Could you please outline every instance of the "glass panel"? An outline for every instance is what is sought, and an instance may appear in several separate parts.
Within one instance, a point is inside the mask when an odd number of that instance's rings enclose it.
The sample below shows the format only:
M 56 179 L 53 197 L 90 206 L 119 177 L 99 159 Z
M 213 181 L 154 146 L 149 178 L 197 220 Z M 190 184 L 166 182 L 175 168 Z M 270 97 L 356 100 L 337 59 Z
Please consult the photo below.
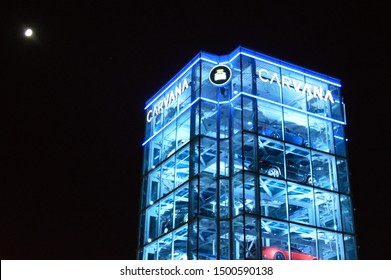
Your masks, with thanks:
M 335 157 L 330 155 L 314 152 L 312 156 L 312 171 L 314 179 L 316 183 L 315 185 L 325 189 L 332 190 L 338 190 L 337 178 L 336 174 L 337 174 L 336 170 Z
M 233 127 L 233 134 L 237 134 L 238 132 L 242 131 L 243 128 L 242 123 L 242 105 L 241 107 L 242 99 L 242 95 L 231 102 L 233 118 L 232 117 Z
M 158 260 L 171 260 L 172 258 L 172 248 L 173 250 L 172 234 L 170 234 L 163 238 L 160 238 L 159 240 L 158 247 Z
M 173 205 L 174 207 L 173 200 L 173 195 L 169 195 L 167 198 L 163 199 L 160 203 L 160 234 L 164 234 L 172 230 L 173 228 Z
M 289 237 L 288 224 L 286 223 L 276 221 L 267 219 L 261 219 L 262 241 L 262 259 L 271 260 L 280 260 L 289 259 L 289 251 L 288 247 L 289 241 Z
M 146 219 L 145 236 L 145 240 L 146 242 L 150 242 L 156 238 L 157 238 L 158 234 L 158 227 L 159 229 L 158 222 L 159 206 L 157 203 L 156 205 L 149 207 L 146 211 Z
M 244 241 L 244 220 L 243 216 L 239 216 L 233 220 L 233 249 L 232 247 L 233 255 L 233 259 L 236 260 L 242 260 L 245 258 Z
M 255 81 L 254 77 L 258 76 L 255 72 L 255 64 L 254 59 L 244 56 L 241 55 L 241 63 L 236 67 L 241 67 L 242 71 L 242 76 L 240 81 L 240 76 L 237 80 L 233 80 L 232 82 L 235 91 L 235 89 L 239 92 L 243 91 L 247 93 L 250 94 L 255 94 Z M 243 90 L 240 87 L 242 81 L 243 85 L 243 87 L 242 85 Z
M 257 104 L 258 110 L 258 133 L 264 136 L 282 140 L 283 137 L 282 132 L 282 107 L 262 100 L 258 100 L 258 106 Z
M 245 160 L 243 157 L 243 147 L 244 149 L 242 133 L 238 132 L 240 133 L 238 133 L 232 137 L 232 146 L 233 156 L 234 166 L 233 170 L 234 174 L 239 171 L 243 170 L 244 160 Z M 251 147 L 250 145 L 249 149 Z
M 316 234 L 315 229 L 300 226 L 291 224 L 290 230 L 291 244 L 290 250 L 291 252 L 291 260 L 313 260 L 317 259 L 316 240 Z
M 257 143 L 256 136 L 253 134 L 248 133 L 244 133 L 243 138 L 243 152 L 244 156 L 242 158 L 239 156 L 237 157 L 242 159 L 242 162 L 244 166 L 244 170 L 249 170 L 254 171 L 256 167 L 255 164 L 256 154 L 257 148 L 256 148 L 258 144 Z
M 232 180 L 232 184 L 233 192 L 232 190 L 233 199 L 233 203 L 232 207 L 233 215 L 235 216 L 239 214 L 243 213 L 243 173 L 237 173 Z
M 217 249 L 216 220 L 213 219 L 203 218 L 199 220 L 199 232 L 198 241 L 199 251 L 198 249 L 199 255 L 199 260 L 215 260 L 217 257 Z
M 257 113 L 256 103 L 255 99 L 247 97 L 243 97 L 243 129 L 251 131 L 254 131 L 254 125 L 256 122 L 256 111 Z
M 308 103 L 308 111 L 314 114 L 327 117 L 331 117 L 331 112 L 330 101 L 335 99 L 331 96 L 329 91 L 328 93 L 328 84 L 317 79 L 313 79 L 309 77 L 306 77 L 306 87 L 302 90 L 304 90 L 307 97 Z
M 229 104 L 221 104 L 220 107 L 220 139 L 228 138 L 229 136 L 229 127 L 230 129 L 229 122 L 230 110 L 229 112 L 230 107 Z
M 304 84 L 304 75 L 300 74 L 296 72 L 281 68 L 281 83 L 282 91 L 283 103 L 291 107 L 297 108 L 302 110 L 306 110 L 306 95 L 302 91 Z
M 205 175 L 200 176 L 200 182 L 199 189 L 200 193 L 199 198 L 199 215 L 202 216 L 207 217 L 211 217 L 215 218 L 216 216 L 217 209 L 216 208 L 217 200 L 217 196 L 216 192 L 217 188 L 216 179 L 212 176 L 207 174 L 203 174 Z
M 318 239 L 319 259 L 322 260 L 340 260 L 344 259 L 343 242 L 342 234 L 339 233 L 326 231 L 322 230 L 318 230 Z
M 287 220 L 287 199 L 286 184 L 284 181 L 266 177 L 260 176 L 260 195 L 261 215 L 266 216 L 271 218 L 275 218 L 283 220 Z
M 258 137 L 258 164 L 259 172 L 266 175 L 277 178 L 285 178 L 284 157 L 284 148 L 283 143 L 275 140 L 270 139 L 263 137 Z
M 197 175 L 195 178 L 190 181 L 189 206 L 189 220 L 190 220 L 196 215 L 199 213 L 199 179 Z
M 175 153 L 176 149 L 176 122 L 172 122 L 163 132 L 163 149 L 162 158 L 163 160 L 169 157 Z
M 175 185 L 175 157 L 171 157 L 171 158 L 164 162 L 162 166 L 162 175 L 161 186 L 160 195 L 163 196 L 173 190 Z
M 147 201 L 146 200 L 147 205 L 145 206 L 151 205 L 160 197 L 159 192 L 160 192 L 161 180 L 160 182 L 161 174 L 161 168 L 159 167 L 152 171 L 148 177 L 149 183 L 148 181 Z
M 150 244 L 144 248 L 143 259 L 146 260 L 157 260 L 157 242 L 155 242 Z
M 357 249 L 355 237 L 350 235 L 344 235 L 345 250 L 346 260 L 356 260 L 358 259 L 357 254 L 357 252 L 356 247 Z
M 330 101 L 328 101 L 330 105 L 332 113 L 332 118 L 337 120 L 344 121 L 345 121 L 344 117 L 345 115 L 345 111 L 344 113 L 345 108 L 343 103 L 341 99 L 340 92 L 340 87 L 335 86 L 333 85 L 329 85 L 329 89 L 334 100 L 334 104 Z
M 176 130 L 177 136 L 177 149 L 179 149 L 184 145 L 188 143 L 190 139 L 190 110 L 189 110 L 185 112 L 178 118 L 177 123 L 177 132 Z
M 256 200 L 255 196 L 256 180 L 256 175 L 245 172 L 244 175 L 244 185 L 243 183 L 244 191 L 244 200 L 242 200 L 242 210 L 243 208 L 246 213 L 257 213 Z M 240 208 L 239 211 L 241 211 Z
M 229 184 L 229 180 L 220 180 L 219 184 L 220 188 L 220 196 L 219 194 L 220 200 L 220 219 L 229 218 L 230 212 L 229 214 L 230 201 Z
M 216 104 L 204 101 L 201 101 L 201 121 L 200 126 L 201 130 L 201 134 L 216 138 L 217 134 L 217 108 Z
M 257 95 L 263 98 L 273 101 L 277 102 L 281 102 L 281 82 L 280 71 L 279 67 L 274 66 L 260 61 L 256 61 L 257 77 L 256 82 L 257 80 Z
M 217 65 L 208 62 L 202 61 L 201 64 L 201 96 L 208 99 L 215 101 L 219 100 L 218 99 L 218 90 L 219 88 L 212 84 L 209 79 L 209 74 L 212 68 Z
M 162 149 L 163 145 L 162 138 L 163 133 L 160 133 L 152 139 L 150 141 L 147 145 L 148 145 L 148 149 L 149 153 L 147 155 L 148 158 L 144 159 L 148 162 L 148 170 L 150 170 L 154 168 L 161 162 L 162 158 Z
M 334 140 L 335 150 L 336 154 L 341 156 L 345 156 L 347 155 L 346 148 L 346 141 L 345 137 L 344 128 L 342 125 L 338 124 L 333 124 Z
M 230 222 L 228 221 L 221 221 L 220 224 L 220 259 L 225 260 L 229 260 L 230 258 Z
M 189 179 L 189 174 L 190 154 L 190 145 L 187 145 L 177 152 L 176 159 L 176 186 L 178 186 L 182 184 Z
M 342 215 L 343 231 L 350 233 L 354 233 L 353 213 L 353 209 L 350 196 L 345 195 L 341 195 L 340 198 Z
M 174 220 L 175 228 L 176 228 L 180 225 L 187 222 L 188 221 L 189 203 L 189 189 L 187 185 L 186 183 L 186 185 L 182 187 L 175 191 L 175 203 Z
M 313 192 L 312 188 L 303 186 L 296 184 L 292 183 L 288 183 L 289 220 L 299 223 L 315 225 L 315 217 L 313 199 Z
M 226 177 L 230 175 L 229 160 L 230 158 L 229 139 L 225 139 L 227 140 L 220 140 L 220 160 L 219 164 L 220 168 L 220 177 Z
M 297 145 L 306 147 L 310 147 L 309 139 L 308 134 L 308 128 L 307 130 L 308 124 L 307 117 L 306 115 L 293 110 L 288 109 L 284 109 L 284 134 L 283 139 L 287 142 Z
M 178 105 L 179 113 L 188 107 L 191 102 L 192 87 L 196 86 L 195 85 L 192 80 L 192 71 L 190 70 L 184 75 L 183 82 L 178 86 L 182 86 L 181 87 L 178 92 Z
M 187 224 L 174 232 L 173 237 L 174 242 L 173 254 L 171 259 L 174 260 L 188 260 L 187 247 L 187 241 L 188 233 Z M 189 258 L 193 260 L 193 257 Z
M 347 159 L 337 158 L 337 165 L 338 183 L 338 190 L 341 192 L 349 194 L 350 192 L 349 176 Z
M 321 119 L 309 116 L 309 128 L 310 133 L 311 147 L 315 149 L 330 153 L 334 153 L 333 133 L 332 126 L 331 122 L 326 121 Z
M 217 143 L 216 139 L 214 139 L 203 137 L 202 139 L 201 137 L 200 152 L 200 173 L 207 173 L 216 176 L 217 168 L 216 158 L 217 156 Z
M 292 145 L 286 145 L 286 153 L 285 157 L 286 165 L 286 179 L 303 184 L 313 185 L 318 186 L 317 180 L 311 173 L 311 169 L 310 152 L 308 149 L 300 148 L 296 146 Z
M 257 231 L 258 227 L 256 218 L 245 215 L 245 235 L 244 239 L 245 243 L 245 259 L 259 259 L 259 255 L 260 253 L 258 249 L 258 238 Z
M 189 240 L 188 244 L 189 248 L 190 258 L 194 259 L 198 259 L 198 252 L 197 248 L 198 244 L 198 222 L 197 220 L 193 220 L 193 221 L 189 223 Z
M 335 230 L 341 231 L 341 216 L 339 204 L 338 194 L 326 191 L 319 190 L 315 190 L 315 199 L 317 223 L 319 227 L 327 228 L 337 231 Z

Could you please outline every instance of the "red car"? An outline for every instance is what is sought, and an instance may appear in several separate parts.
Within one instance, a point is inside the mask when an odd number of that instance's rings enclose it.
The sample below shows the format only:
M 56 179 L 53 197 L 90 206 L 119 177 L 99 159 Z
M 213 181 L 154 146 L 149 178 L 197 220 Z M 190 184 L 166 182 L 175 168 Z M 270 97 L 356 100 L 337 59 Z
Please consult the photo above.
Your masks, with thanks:
M 263 259 L 272 260 L 290 260 L 288 259 L 297 260 L 317 260 L 317 257 L 314 256 L 309 254 L 304 253 L 298 249 L 292 248 L 291 249 L 291 258 L 289 258 L 289 252 L 287 248 L 286 249 L 281 247 L 273 246 L 267 247 L 269 246 L 264 246 L 266 247 L 262 247 L 262 257 Z

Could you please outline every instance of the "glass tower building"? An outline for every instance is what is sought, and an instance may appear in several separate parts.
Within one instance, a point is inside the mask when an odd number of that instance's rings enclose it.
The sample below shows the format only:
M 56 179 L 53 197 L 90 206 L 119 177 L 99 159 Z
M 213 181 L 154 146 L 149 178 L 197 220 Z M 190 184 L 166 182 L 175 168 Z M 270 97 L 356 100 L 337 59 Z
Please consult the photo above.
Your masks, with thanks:
M 336 79 L 248 49 L 240 46 L 230 54 L 221 56 L 200 52 L 176 75 L 145 104 L 146 135 L 143 145 L 144 150 L 140 216 L 139 221 L 138 259 L 150 260 L 185 259 L 221 259 L 225 260 L 250 259 L 299 259 L 338 260 L 357 259 L 357 253 L 345 134 L 346 119 L 340 81 Z

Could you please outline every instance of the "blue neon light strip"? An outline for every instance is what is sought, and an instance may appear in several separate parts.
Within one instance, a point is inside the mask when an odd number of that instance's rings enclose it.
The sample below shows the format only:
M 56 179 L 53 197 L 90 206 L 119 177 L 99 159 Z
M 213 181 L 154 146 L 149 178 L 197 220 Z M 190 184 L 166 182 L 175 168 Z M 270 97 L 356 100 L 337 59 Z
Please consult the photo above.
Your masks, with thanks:
M 310 70 L 307 72 L 298 69 L 292 68 L 295 67 L 305 70 L 307 69 L 297 66 L 296 66 L 287 62 L 274 62 L 272 58 L 268 59 L 259 57 L 260 56 L 266 56 L 262 54 L 258 56 L 248 53 L 252 50 L 248 50 L 242 47 L 240 47 L 230 54 L 237 52 L 229 61 L 222 61 L 219 63 L 210 59 L 201 56 L 205 52 L 200 52 L 200 54 L 196 57 L 194 61 L 190 62 L 190 64 L 179 72 L 179 76 L 175 79 L 168 85 L 163 88 L 157 96 L 147 103 L 143 110 L 145 110 L 150 106 L 165 93 L 167 89 L 177 82 L 179 79 L 183 77 L 185 73 L 192 68 L 195 64 L 201 60 L 214 64 L 226 64 L 230 63 L 237 58 L 241 54 L 264 62 L 270 64 L 307 76 L 336 86 L 341 88 L 341 84 L 315 75 L 308 72 L 314 72 Z

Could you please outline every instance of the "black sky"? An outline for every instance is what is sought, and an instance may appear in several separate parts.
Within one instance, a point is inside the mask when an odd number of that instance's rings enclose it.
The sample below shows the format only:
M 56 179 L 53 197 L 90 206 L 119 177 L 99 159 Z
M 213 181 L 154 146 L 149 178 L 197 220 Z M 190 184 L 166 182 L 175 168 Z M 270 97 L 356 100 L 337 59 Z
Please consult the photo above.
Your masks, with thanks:
M 16 1 L 1 20 L 5 30 L 3 39 L 1 92 L 4 116 L 2 128 L 2 164 L 0 246 L 0 259 L 136 259 L 139 192 L 141 185 L 142 145 L 144 134 L 144 103 L 201 50 L 218 55 L 228 54 L 240 45 L 309 69 L 340 79 L 347 112 L 347 130 L 352 189 L 361 259 L 390 259 L 391 242 L 388 233 L 391 224 L 389 168 L 390 140 L 388 129 L 390 99 L 390 33 L 388 28 L 389 16 L 385 5 L 351 0 L 354 5 L 337 2 L 289 1 L 273 4 L 262 1 L 241 1 L 230 5 L 225 1 L 180 3 L 127 1 L 115 3 L 107 1 L 60 4 L 56 2 Z M 35 32 L 34 38 L 24 38 L 24 27 L 31 27 Z

